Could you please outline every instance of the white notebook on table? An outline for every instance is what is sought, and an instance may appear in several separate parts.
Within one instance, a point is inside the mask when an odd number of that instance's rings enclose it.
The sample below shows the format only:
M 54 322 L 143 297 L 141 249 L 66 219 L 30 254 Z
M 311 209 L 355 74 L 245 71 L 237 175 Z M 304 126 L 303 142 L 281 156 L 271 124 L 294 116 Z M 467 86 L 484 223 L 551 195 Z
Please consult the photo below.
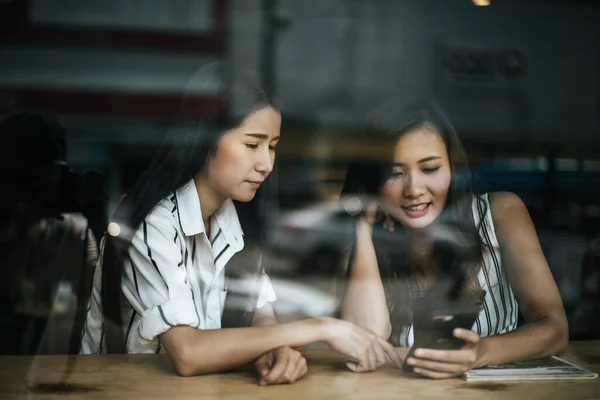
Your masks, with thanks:
M 468 381 L 499 381 L 532 380 L 585 379 L 594 379 L 598 377 L 598 374 L 571 363 L 565 361 L 560 358 L 554 356 L 540 359 L 529 360 L 490 366 L 471 370 L 464 374 L 464 378 Z

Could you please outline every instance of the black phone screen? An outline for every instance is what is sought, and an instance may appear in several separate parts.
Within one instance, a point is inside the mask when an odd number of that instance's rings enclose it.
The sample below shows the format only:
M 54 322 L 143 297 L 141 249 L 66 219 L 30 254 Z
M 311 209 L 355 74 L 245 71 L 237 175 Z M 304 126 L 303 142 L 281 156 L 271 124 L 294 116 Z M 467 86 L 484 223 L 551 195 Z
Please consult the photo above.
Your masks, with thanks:
M 417 348 L 424 348 L 444 350 L 458 350 L 465 344 L 463 340 L 456 338 L 453 333 L 454 329 L 458 328 L 471 330 L 474 323 L 480 312 L 479 308 L 475 306 L 437 306 L 427 297 L 415 299 L 413 323 L 414 335 L 414 342 L 407 355 L 406 359 L 412 356 L 414 352 Z M 406 372 L 412 372 L 412 366 L 408 365 L 405 360 L 402 369 Z

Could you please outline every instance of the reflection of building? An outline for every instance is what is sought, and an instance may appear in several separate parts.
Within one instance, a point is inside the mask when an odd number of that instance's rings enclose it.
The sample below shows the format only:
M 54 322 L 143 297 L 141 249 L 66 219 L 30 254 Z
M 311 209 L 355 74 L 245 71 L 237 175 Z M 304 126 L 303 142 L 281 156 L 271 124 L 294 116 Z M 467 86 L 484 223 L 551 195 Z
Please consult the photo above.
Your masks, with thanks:
M 465 86 L 470 85 L 478 85 L 495 86 L 500 88 L 509 84 L 514 89 L 515 80 L 525 77 L 527 70 L 527 58 L 523 52 L 515 49 L 503 49 L 499 50 L 460 48 L 445 46 L 438 46 L 441 53 L 441 73 L 444 77 L 444 83 L 450 86 L 459 85 Z

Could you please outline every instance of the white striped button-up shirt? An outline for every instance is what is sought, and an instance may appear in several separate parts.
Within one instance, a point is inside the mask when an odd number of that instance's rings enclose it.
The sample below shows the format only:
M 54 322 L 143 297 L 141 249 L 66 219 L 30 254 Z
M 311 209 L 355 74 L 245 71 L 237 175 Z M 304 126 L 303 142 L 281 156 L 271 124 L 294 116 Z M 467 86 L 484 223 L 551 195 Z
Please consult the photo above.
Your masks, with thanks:
M 211 217 L 211 237 L 207 237 L 195 183 L 191 181 L 167 198 L 162 200 L 146 218 L 134 235 L 124 267 L 122 291 L 126 300 L 122 314 L 126 348 L 129 353 L 161 352 L 159 335 L 174 326 L 186 325 L 201 329 L 217 329 L 221 327 L 221 318 L 227 291 L 224 268 L 233 255 L 244 248 L 243 235 L 235 207 L 230 199 Z M 94 278 L 94 284 L 82 340 L 81 353 L 100 353 L 105 351 L 102 333 L 101 290 L 101 257 Z M 258 297 L 255 305 L 256 309 L 275 301 L 276 297 L 269 278 L 264 274 L 259 280 Z

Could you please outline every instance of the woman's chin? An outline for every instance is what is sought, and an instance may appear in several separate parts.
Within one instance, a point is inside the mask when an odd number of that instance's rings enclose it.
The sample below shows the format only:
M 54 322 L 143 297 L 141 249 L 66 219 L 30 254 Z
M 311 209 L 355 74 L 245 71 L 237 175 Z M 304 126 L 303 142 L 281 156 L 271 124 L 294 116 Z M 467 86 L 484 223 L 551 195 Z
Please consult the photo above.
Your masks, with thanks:
M 428 213 L 428 214 L 418 218 L 403 217 L 401 220 L 402 225 L 409 229 L 423 229 L 429 227 L 435 220 L 437 216 L 432 214 L 433 213 Z
M 411 221 L 407 222 L 402 223 L 406 228 L 411 229 L 422 229 L 426 228 L 431 225 L 431 222 L 417 221 Z
M 248 202 L 253 200 L 256 194 L 256 191 L 252 191 L 252 192 L 247 193 L 243 193 L 235 194 L 237 195 L 231 197 L 232 199 L 233 200 L 241 202 Z

